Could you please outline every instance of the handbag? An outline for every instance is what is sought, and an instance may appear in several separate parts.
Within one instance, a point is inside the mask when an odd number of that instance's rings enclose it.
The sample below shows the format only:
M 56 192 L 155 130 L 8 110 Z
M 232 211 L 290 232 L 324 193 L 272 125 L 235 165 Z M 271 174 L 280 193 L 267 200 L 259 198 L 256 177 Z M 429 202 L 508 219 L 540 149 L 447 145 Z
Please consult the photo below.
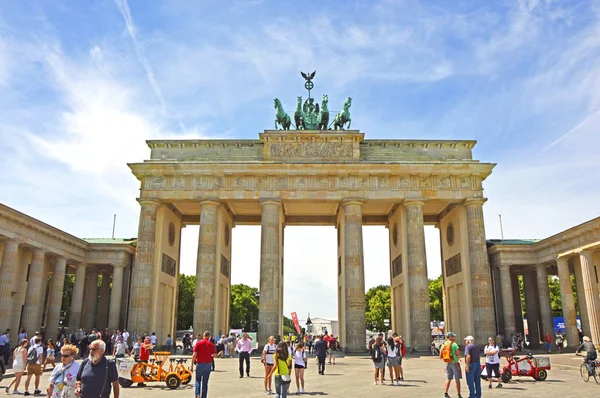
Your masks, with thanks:
M 289 374 L 287 375 L 282 375 L 279 369 L 279 359 L 277 359 L 277 363 L 278 371 L 283 382 L 286 383 L 291 383 L 291 377 Z M 289 372 L 289 366 L 288 368 L 288 372 Z M 286 365 L 287 367 L 287 364 Z

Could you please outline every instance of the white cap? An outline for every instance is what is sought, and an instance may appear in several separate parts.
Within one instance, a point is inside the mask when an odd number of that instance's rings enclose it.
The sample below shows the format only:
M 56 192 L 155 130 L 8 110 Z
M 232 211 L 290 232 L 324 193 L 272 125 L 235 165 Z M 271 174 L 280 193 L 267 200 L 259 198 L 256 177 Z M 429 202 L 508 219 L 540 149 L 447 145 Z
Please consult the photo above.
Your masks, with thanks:
M 465 336 L 464 340 L 474 341 L 474 340 L 473 336 L 470 335 L 466 337 Z

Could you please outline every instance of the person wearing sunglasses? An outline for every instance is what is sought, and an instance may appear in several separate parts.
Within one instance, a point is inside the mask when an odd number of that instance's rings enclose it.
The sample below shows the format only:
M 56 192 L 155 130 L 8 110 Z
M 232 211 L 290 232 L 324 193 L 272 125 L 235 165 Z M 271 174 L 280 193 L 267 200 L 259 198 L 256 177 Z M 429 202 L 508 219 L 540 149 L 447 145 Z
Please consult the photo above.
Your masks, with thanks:
M 67 344 L 61 348 L 60 355 L 61 363 L 53 370 L 49 380 L 48 393 L 47 397 L 55 398 L 70 397 L 74 396 L 76 379 L 78 373 L 81 365 L 75 361 L 77 355 L 79 350 L 75 345 Z
M 110 398 L 112 389 L 114 398 L 119 398 L 120 394 L 120 387 L 118 381 L 118 375 L 115 361 L 109 359 L 105 356 L 106 346 L 104 341 L 98 339 L 91 343 L 89 349 L 90 353 L 87 359 L 83 360 L 76 378 L 75 393 L 75 397 L 92 398 Z

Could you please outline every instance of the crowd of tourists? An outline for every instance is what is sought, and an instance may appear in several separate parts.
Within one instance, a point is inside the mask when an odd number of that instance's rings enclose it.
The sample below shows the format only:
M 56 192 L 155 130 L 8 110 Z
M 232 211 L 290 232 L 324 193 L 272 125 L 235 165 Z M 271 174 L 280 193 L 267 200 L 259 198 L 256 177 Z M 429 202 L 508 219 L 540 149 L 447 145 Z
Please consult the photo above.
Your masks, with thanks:
M 290 386 L 295 379 L 296 394 L 305 394 L 305 371 L 308 366 L 307 350 L 316 357 L 317 370 L 319 375 L 325 375 L 325 362 L 335 365 L 335 352 L 340 349 L 339 339 L 326 333 L 319 335 L 305 334 L 298 338 L 292 334 L 284 337 L 278 336 L 270 336 L 263 347 L 259 346 L 261 357 L 260 361 L 264 369 L 264 395 L 275 394 L 277 398 L 283 398 L 287 397 Z M 215 339 L 207 331 L 202 336 L 198 335 L 196 340 L 191 341 L 191 335 L 185 335 L 183 341 L 184 351 L 192 347 L 195 369 L 196 385 L 195 394 L 197 398 L 205 398 L 208 393 L 208 382 L 211 372 L 214 368 L 214 359 L 218 357 L 237 357 L 239 362 L 239 378 L 250 377 L 250 356 L 253 350 L 253 340 L 247 333 L 224 335 L 220 331 Z
M 0 362 L 5 373 L 5 364 L 12 360 L 12 369 L 15 376 L 4 392 L 16 395 L 22 394 L 26 396 L 43 394 L 40 388 L 40 376 L 51 365 L 52 369 L 45 395 L 52 398 L 82 396 L 97 396 L 101 398 L 108 398 L 113 393 L 112 397 L 119 398 L 120 392 L 115 362 L 106 358 L 107 348 L 106 340 L 108 336 L 94 330 L 89 333 L 85 333 L 81 330 L 73 332 L 71 336 L 67 336 L 65 330 L 61 330 L 55 341 L 51 339 L 44 340 L 45 335 L 44 330 L 37 331 L 29 337 L 25 329 L 21 329 L 18 335 L 18 346 L 11 351 L 9 344 L 11 331 L 7 330 L 0 337 Z M 112 336 L 108 339 L 117 349 L 120 339 L 116 336 L 111 342 Z M 27 375 L 23 384 L 24 390 L 19 391 L 25 371 Z M 33 389 L 32 394 L 29 390 L 33 380 Z M 81 357 L 83 361 L 77 363 L 76 359 Z
M 374 364 L 374 385 L 384 385 L 386 380 L 385 377 L 385 368 L 388 368 L 390 380 L 390 385 L 400 385 L 404 380 L 404 371 L 402 365 L 402 359 L 406 354 L 406 349 L 403 337 L 394 332 L 387 340 L 381 332 L 375 337 L 374 335 L 369 336 L 368 349 Z

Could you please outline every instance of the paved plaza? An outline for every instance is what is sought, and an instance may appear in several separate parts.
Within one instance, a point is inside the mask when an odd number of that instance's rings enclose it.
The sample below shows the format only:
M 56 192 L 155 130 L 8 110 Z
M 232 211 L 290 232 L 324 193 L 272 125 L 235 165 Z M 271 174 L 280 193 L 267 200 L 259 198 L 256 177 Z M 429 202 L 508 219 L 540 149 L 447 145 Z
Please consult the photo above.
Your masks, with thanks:
M 306 396 L 353 397 L 443 397 L 442 383 L 444 379 L 443 364 L 439 359 L 431 357 L 409 357 L 405 359 L 405 383 L 401 386 L 374 386 L 372 379 L 372 361 L 366 357 L 349 357 L 338 360 L 336 366 L 327 366 L 325 376 L 319 376 L 313 359 L 311 357 L 305 378 L 306 386 Z M 580 379 L 578 367 L 581 361 L 572 354 L 551 355 L 552 369 L 546 382 L 537 382 L 530 378 L 519 378 L 505 385 L 503 389 L 488 389 L 484 383 L 483 397 L 509 397 L 513 398 L 526 397 L 575 397 L 580 398 L 600 396 L 600 385 L 596 385 L 591 379 L 587 384 Z M 251 358 L 251 378 L 240 378 L 237 369 L 238 363 L 237 359 L 216 359 L 217 370 L 211 374 L 209 389 L 209 398 L 240 397 L 263 397 L 263 369 L 258 358 Z M 163 383 L 153 383 L 144 388 L 133 387 L 122 390 L 121 397 L 194 397 L 193 383 L 177 390 L 168 390 Z M 7 386 L 11 379 L 6 379 L 0 383 L 1 389 L 0 395 L 4 395 L 3 387 Z M 42 378 L 42 391 L 47 385 L 49 371 Z M 468 397 L 467 383 L 463 380 L 462 385 L 464 398 Z M 451 397 L 457 397 L 453 386 L 450 391 Z M 290 390 L 295 392 L 295 382 L 292 382 Z

